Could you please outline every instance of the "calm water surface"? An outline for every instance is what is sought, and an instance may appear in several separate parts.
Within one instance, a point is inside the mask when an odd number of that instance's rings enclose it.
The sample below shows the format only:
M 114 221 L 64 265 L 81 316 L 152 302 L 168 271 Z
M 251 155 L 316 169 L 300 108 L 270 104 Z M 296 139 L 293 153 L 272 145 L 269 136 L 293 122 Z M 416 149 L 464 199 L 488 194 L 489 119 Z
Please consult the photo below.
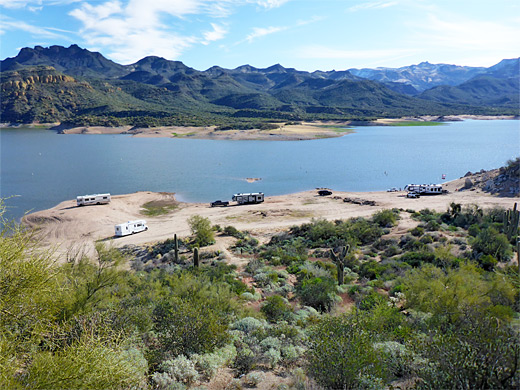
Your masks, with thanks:
M 26 211 L 46 209 L 64 200 L 72 199 L 79 195 L 108 192 L 112 194 L 123 194 L 142 190 L 176 192 L 177 198 L 184 201 L 207 202 L 218 199 L 229 200 L 234 192 L 263 191 L 267 196 L 284 194 L 321 187 L 347 191 L 365 191 L 384 190 L 390 187 L 402 187 L 411 182 L 430 183 L 442 182 L 441 175 L 446 173 L 446 180 L 458 179 L 467 172 L 500 167 L 509 159 L 520 155 L 520 121 L 457 121 L 438 127 L 360 127 L 353 133 L 340 138 L 303 141 L 229 141 L 157 138 L 135 138 L 125 135 L 60 135 L 48 130 L 22 129 L 0 129 L 1 166 L 0 197 L 18 196 L 5 201 L 8 206 L 7 218 L 20 218 Z M 249 177 L 262 178 L 258 182 L 248 183 L 244 180 Z

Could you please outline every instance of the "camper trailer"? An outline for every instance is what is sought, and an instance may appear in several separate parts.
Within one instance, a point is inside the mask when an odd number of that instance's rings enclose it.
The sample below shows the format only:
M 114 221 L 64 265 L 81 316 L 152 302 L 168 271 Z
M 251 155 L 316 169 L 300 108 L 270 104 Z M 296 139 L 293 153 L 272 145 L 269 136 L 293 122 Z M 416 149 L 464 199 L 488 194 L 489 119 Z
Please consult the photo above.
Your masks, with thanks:
M 109 203 L 111 199 L 111 195 L 108 193 L 104 194 L 97 194 L 89 195 L 77 196 L 77 206 L 89 205 L 98 204 L 105 204 Z
M 115 225 L 115 236 L 119 237 L 128 235 L 144 231 L 148 229 L 148 227 L 145 220 L 137 220 L 135 221 L 129 221 L 121 224 Z
M 238 193 L 233 195 L 232 200 L 237 202 L 239 204 L 251 204 L 260 203 L 264 201 L 264 194 L 262 193 Z
M 420 185 L 416 184 L 408 184 L 403 188 L 409 192 L 412 192 L 417 193 L 421 195 L 433 195 L 442 194 L 443 192 L 442 185 L 438 184 L 424 184 Z

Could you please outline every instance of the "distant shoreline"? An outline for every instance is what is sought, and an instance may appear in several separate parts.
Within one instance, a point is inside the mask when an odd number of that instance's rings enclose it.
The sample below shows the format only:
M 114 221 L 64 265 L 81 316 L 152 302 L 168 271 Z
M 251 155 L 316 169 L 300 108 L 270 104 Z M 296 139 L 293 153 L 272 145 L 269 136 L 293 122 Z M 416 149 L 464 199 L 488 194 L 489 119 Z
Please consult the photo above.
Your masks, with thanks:
M 450 115 L 446 116 L 428 116 L 393 118 L 382 118 L 371 121 L 331 121 L 299 122 L 292 124 L 274 123 L 280 127 L 274 129 L 266 130 L 253 129 L 249 130 L 217 130 L 215 126 L 200 127 L 166 126 L 150 128 L 138 128 L 130 126 L 111 127 L 91 126 L 66 127 L 57 123 L 47 124 L 34 123 L 13 126 L 12 124 L 0 124 L 0 128 L 18 128 L 23 127 L 55 130 L 62 134 L 126 134 L 134 137 L 163 138 L 205 139 L 226 140 L 265 140 L 284 141 L 307 140 L 340 137 L 355 131 L 351 127 L 372 126 L 421 126 L 432 125 L 436 122 L 448 122 L 468 120 L 519 120 L 519 116 L 511 116 L 501 115 L 497 116 L 479 115 Z

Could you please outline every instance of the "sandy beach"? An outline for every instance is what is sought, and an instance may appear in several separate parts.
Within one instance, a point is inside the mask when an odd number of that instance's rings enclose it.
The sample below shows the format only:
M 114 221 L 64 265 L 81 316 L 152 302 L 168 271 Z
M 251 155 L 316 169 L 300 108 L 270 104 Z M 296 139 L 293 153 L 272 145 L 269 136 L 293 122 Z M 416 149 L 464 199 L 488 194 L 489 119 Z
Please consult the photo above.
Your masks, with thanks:
M 341 192 L 333 191 L 332 196 L 318 196 L 316 190 L 278 196 L 266 195 L 264 203 L 251 205 L 234 205 L 232 201 L 228 207 L 211 207 L 206 203 L 188 203 L 178 202 L 172 193 L 139 192 L 123 195 L 112 196 L 112 200 L 109 204 L 77 207 L 75 200 L 65 201 L 50 209 L 32 213 L 24 218 L 23 223 L 38 230 L 41 235 L 43 245 L 56 249 L 57 255 L 63 259 L 67 252 L 80 248 L 89 254 L 93 254 L 95 242 L 99 240 L 110 242 L 118 247 L 130 244 L 142 245 L 164 240 L 176 234 L 180 237 L 188 236 L 190 232 L 187 220 L 191 215 L 199 215 L 209 218 L 212 224 L 224 227 L 230 225 L 240 230 L 246 230 L 261 239 L 262 235 L 269 235 L 286 228 L 307 222 L 314 218 L 324 218 L 330 220 L 358 217 L 367 217 L 380 210 L 394 208 L 418 210 L 427 208 L 439 211 L 447 210 L 451 202 L 467 205 L 475 204 L 482 208 L 504 207 L 511 208 L 520 198 L 494 196 L 477 189 L 458 191 L 465 186 L 463 178 L 445 184 L 448 194 L 433 196 L 424 196 L 418 199 L 405 198 L 406 192 Z M 135 219 L 145 219 L 149 227 L 147 231 L 132 235 L 118 238 L 114 238 L 114 225 Z M 165 215 L 152 217 L 143 215 L 143 205 L 149 202 L 175 206 L 173 210 Z M 350 198 L 350 202 L 345 202 L 343 198 Z
M 385 118 L 367 122 L 355 121 L 332 121 L 273 123 L 278 128 L 267 130 L 252 129 L 248 130 L 216 130 L 216 126 L 200 127 L 169 126 L 149 128 L 134 128 L 130 126 L 113 127 L 83 126 L 68 128 L 57 125 L 50 127 L 64 134 L 127 134 L 136 137 L 157 137 L 230 140 L 272 140 L 279 141 L 310 140 L 314 139 L 339 137 L 354 131 L 352 126 L 389 126 L 404 122 L 427 122 L 438 121 L 443 122 L 467 120 L 510 120 L 519 118 L 511 116 L 456 115 L 458 116 L 429 116 L 394 118 Z

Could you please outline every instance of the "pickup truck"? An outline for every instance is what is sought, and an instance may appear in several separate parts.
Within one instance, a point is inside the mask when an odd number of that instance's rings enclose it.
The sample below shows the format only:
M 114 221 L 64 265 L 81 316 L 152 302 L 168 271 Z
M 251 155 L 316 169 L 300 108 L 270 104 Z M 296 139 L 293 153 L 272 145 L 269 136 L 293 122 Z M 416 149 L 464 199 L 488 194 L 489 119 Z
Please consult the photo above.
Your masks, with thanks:
M 212 207 L 223 206 L 225 207 L 229 205 L 229 202 L 227 201 L 217 200 L 215 201 L 210 203 L 211 208 Z

